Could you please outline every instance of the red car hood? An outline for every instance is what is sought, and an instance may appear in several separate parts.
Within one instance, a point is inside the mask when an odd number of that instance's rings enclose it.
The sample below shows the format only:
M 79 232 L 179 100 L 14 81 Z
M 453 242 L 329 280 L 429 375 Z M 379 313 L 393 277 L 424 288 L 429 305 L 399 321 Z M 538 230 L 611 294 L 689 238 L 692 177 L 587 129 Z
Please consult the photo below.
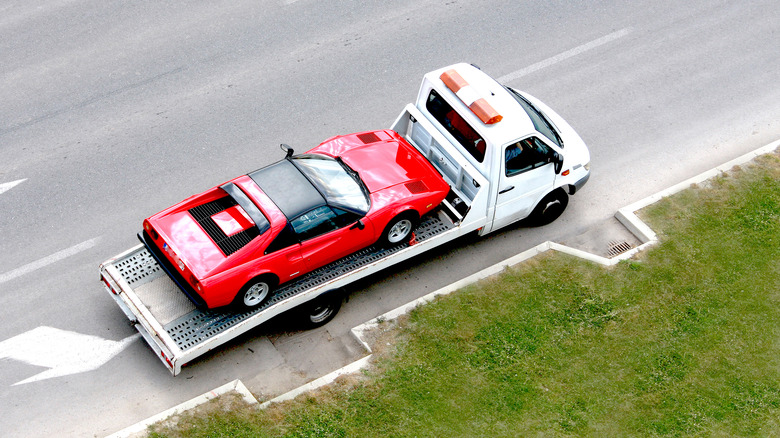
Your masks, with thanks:
M 323 143 L 309 152 L 326 153 L 333 156 L 340 156 L 343 161 L 359 174 L 371 193 L 377 192 L 392 186 L 428 178 L 437 172 L 429 162 L 415 149 L 396 133 L 392 131 L 375 131 L 364 133 L 335 137 Z

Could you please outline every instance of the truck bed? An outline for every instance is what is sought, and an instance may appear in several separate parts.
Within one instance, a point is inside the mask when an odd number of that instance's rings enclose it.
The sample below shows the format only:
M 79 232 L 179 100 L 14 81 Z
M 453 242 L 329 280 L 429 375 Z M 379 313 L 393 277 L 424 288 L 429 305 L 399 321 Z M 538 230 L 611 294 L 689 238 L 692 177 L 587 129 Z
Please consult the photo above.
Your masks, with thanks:
M 175 376 L 184 364 L 274 317 L 307 301 L 411 257 L 439 244 L 438 237 L 447 234 L 460 235 L 457 224 L 452 220 L 454 208 L 445 206 L 424 217 L 415 231 L 415 244 L 406 243 L 389 249 L 372 246 L 348 256 L 281 286 L 265 304 L 249 312 L 240 313 L 232 309 L 204 309 L 196 307 L 167 275 L 144 246 L 139 245 L 103 263 L 100 268 L 101 278 L 112 297 L 158 356 Z

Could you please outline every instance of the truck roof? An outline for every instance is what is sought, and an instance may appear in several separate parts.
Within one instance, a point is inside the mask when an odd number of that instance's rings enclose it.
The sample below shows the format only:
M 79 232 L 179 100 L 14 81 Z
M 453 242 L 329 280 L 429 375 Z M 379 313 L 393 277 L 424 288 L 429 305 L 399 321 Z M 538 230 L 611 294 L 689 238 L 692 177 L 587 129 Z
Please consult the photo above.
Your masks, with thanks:
M 431 88 L 435 88 L 471 125 L 491 143 L 498 145 L 506 144 L 535 131 L 533 124 L 528 115 L 506 88 L 490 76 L 471 64 L 459 63 L 435 70 L 426 74 L 417 101 L 419 106 L 424 105 Z M 441 79 L 442 74 L 453 69 L 466 81 L 471 89 L 466 94 L 484 99 L 501 117 L 500 121 L 490 124 L 484 123 L 458 96 L 463 94 L 453 92 Z

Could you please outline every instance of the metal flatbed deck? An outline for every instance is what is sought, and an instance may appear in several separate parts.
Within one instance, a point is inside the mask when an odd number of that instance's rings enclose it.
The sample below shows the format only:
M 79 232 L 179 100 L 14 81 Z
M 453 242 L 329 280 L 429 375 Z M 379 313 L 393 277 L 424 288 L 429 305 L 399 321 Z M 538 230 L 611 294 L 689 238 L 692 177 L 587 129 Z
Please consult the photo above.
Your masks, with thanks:
M 333 290 L 418 254 L 432 246 L 437 246 L 436 237 L 458 231 L 456 226 L 443 211 L 437 214 L 425 216 L 415 231 L 414 244 L 405 243 L 391 248 L 371 246 L 303 276 L 295 281 L 282 285 L 264 305 L 252 311 L 243 313 L 228 309 L 202 309 L 195 306 L 167 275 L 144 246 L 139 245 L 100 265 L 101 277 L 119 306 L 175 376 L 182 365 L 232 339 L 283 312 Z

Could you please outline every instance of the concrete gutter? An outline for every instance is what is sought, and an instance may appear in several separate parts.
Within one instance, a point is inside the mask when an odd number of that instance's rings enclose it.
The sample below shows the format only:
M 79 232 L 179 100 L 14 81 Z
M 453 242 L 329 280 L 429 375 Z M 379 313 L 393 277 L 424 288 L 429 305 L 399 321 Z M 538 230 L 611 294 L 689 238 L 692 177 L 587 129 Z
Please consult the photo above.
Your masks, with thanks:
M 554 250 L 591 261 L 606 266 L 611 266 L 630 258 L 639 252 L 658 242 L 656 233 L 640 219 L 636 216 L 636 212 L 666 197 L 720 175 L 736 166 L 747 163 L 759 156 L 774 152 L 780 145 L 780 139 L 771 143 L 632 204 L 618 210 L 615 216 L 642 244 L 612 258 L 605 257 L 553 242 L 547 241 L 521 253 L 399 307 L 353 328 L 351 332 L 354 337 L 367 351 L 368 355 L 337 370 L 293 390 L 260 404 L 239 380 L 234 381 L 111 435 L 110 438 L 124 438 L 143 431 L 150 425 L 158 422 L 197 406 L 219 395 L 236 390 L 249 404 L 257 404 L 259 409 L 263 409 L 274 403 L 290 400 L 302 394 L 329 384 L 341 376 L 356 372 L 368 366 L 372 355 L 372 350 L 364 335 L 384 322 L 391 321 L 432 300 L 439 296 L 446 295 L 482 280 L 500 273 L 506 269 L 550 250 Z
M 137 436 L 147 436 L 146 431 L 149 426 L 194 408 L 222 395 L 231 392 L 235 392 L 248 404 L 258 404 L 256 399 L 240 380 L 235 380 L 192 399 L 126 428 L 108 436 L 108 438 L 125 438 Z

